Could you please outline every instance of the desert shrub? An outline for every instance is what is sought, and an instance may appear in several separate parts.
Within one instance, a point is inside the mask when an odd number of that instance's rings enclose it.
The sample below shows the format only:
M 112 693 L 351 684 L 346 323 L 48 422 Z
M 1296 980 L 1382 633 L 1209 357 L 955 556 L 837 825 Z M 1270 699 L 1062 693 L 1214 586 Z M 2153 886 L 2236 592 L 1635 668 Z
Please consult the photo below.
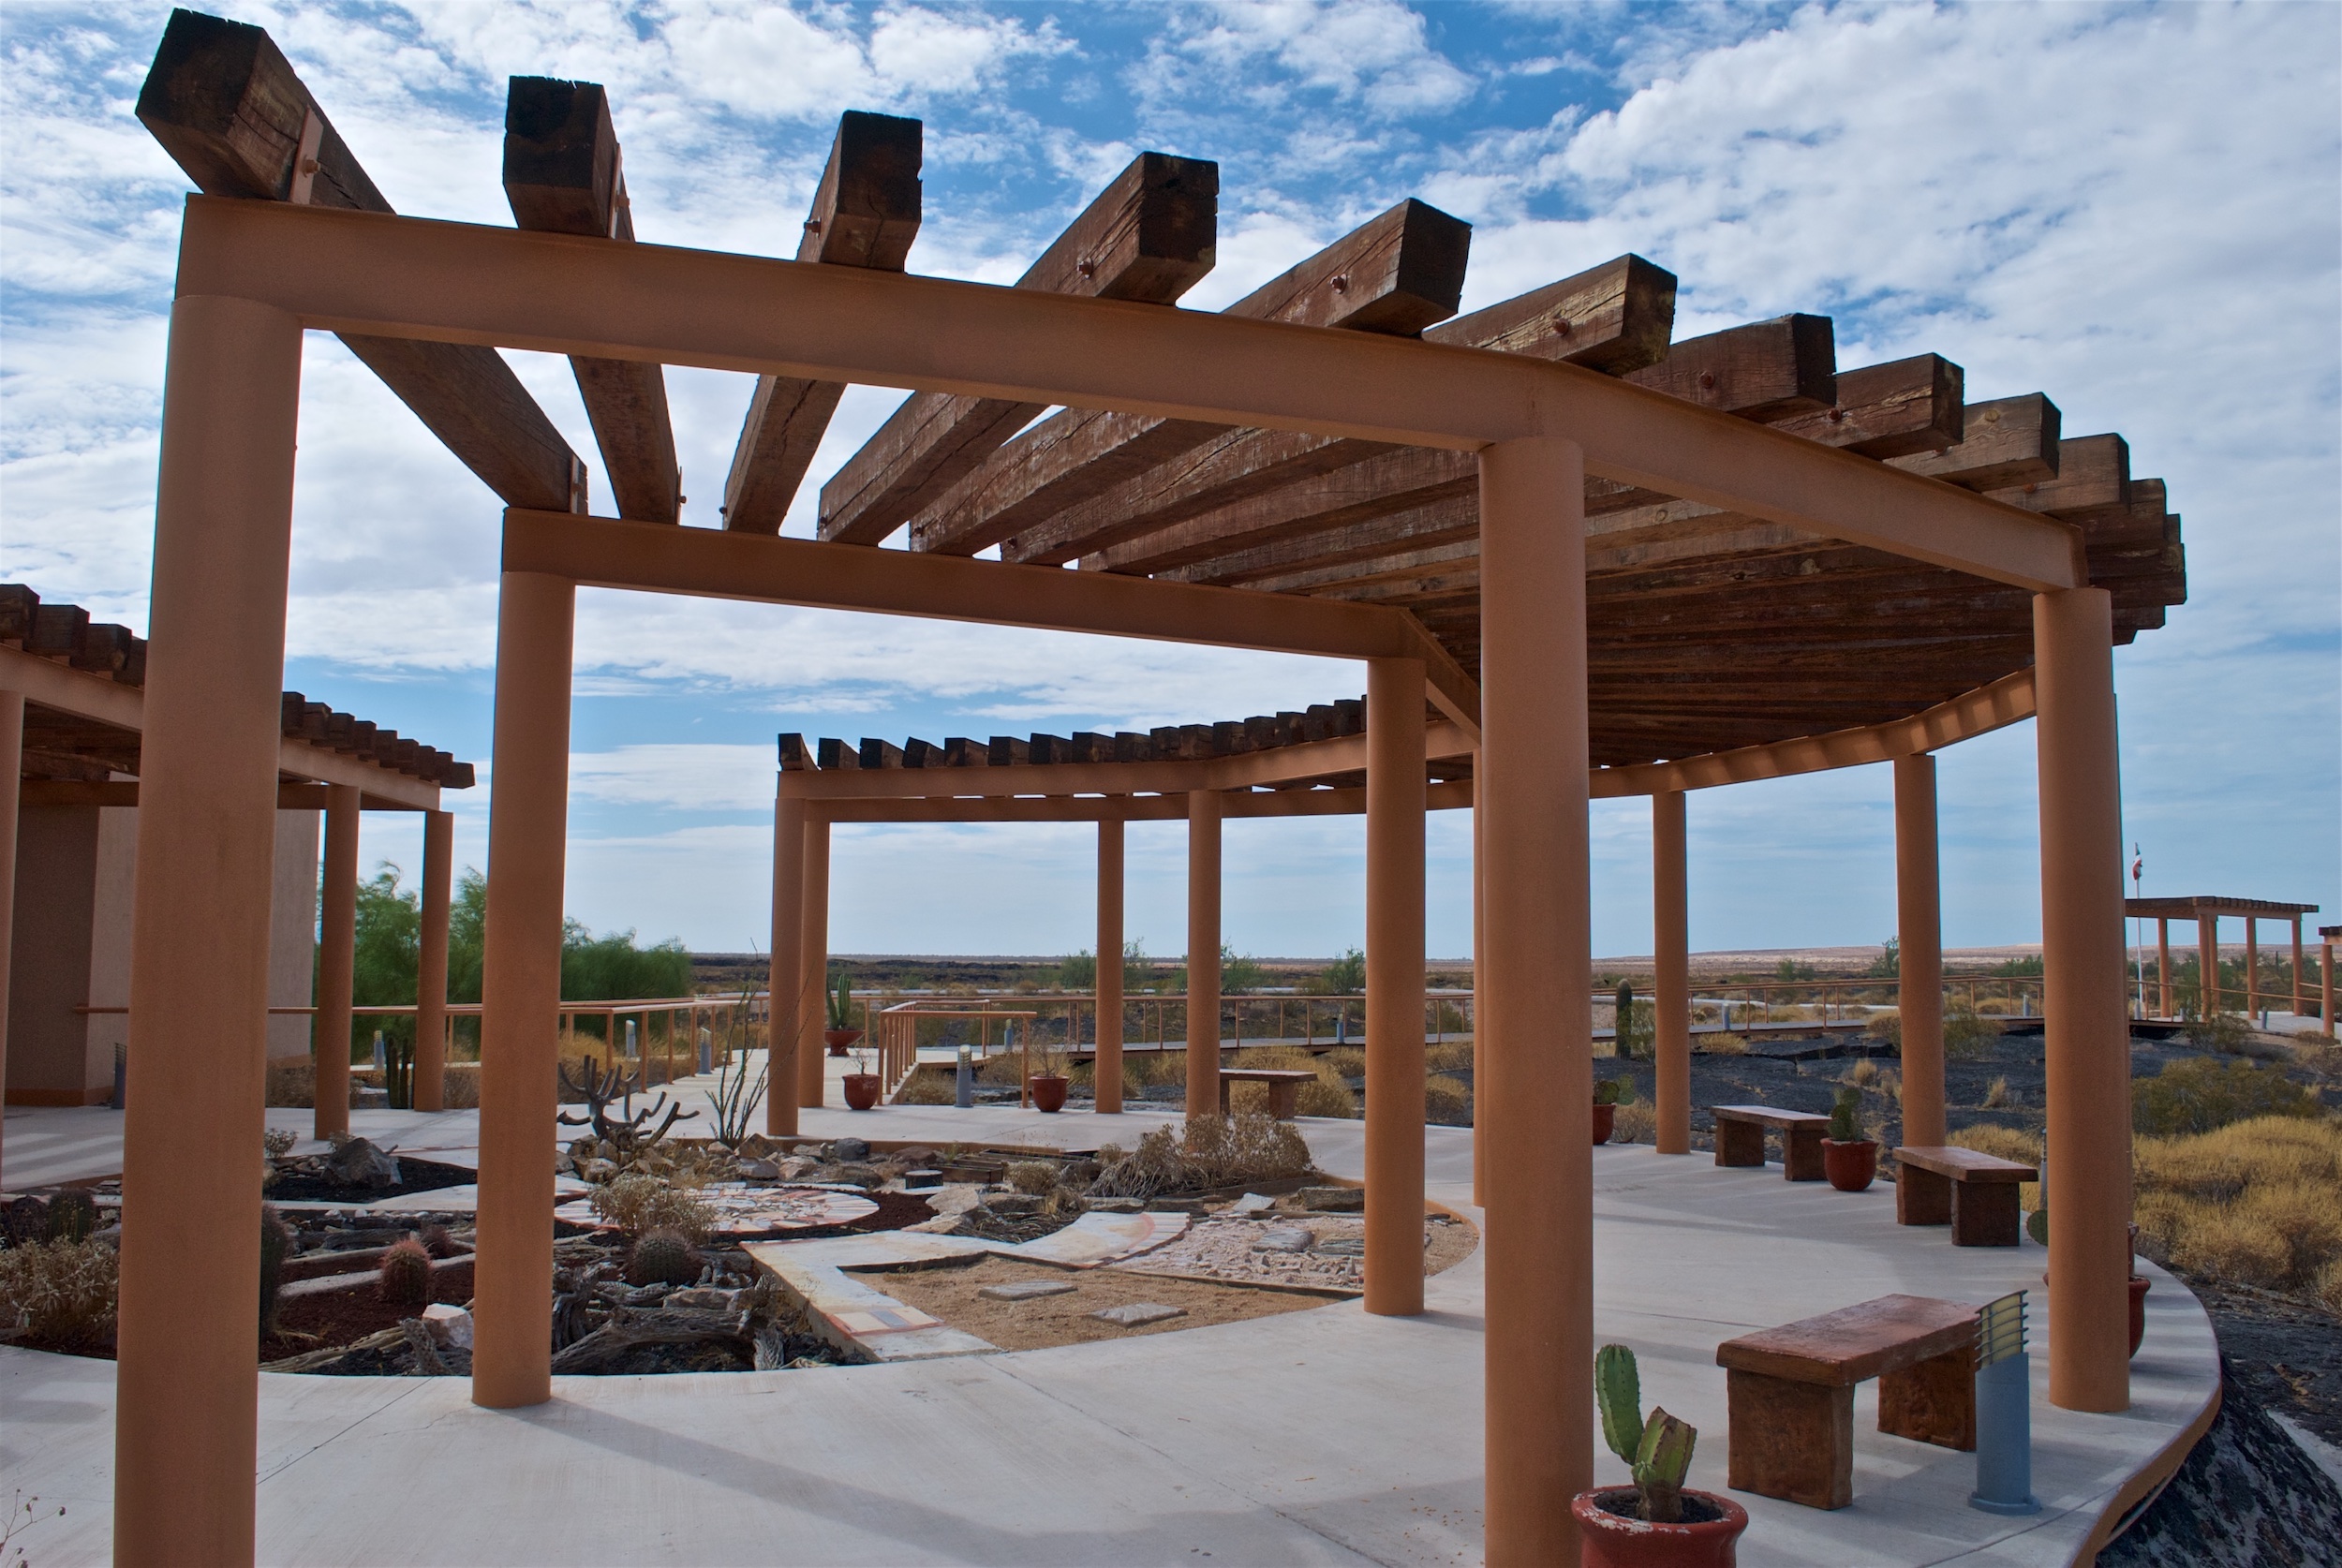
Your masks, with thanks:
M 1866 1020 L 1864 1032 L 1874 1038 L 1887 1042 L 1900 1051 L 1902 1043 L 1902 1028 L 1899 1012 L 1872 1013 Z
M 1855 1060 L 1841 1077 L 1842 1083 L 1858 1087 L 1865 1087 L 1876 1083 L 1880 1075 L 1880 1070 L 1874 1058 L 1862 1058 Z
M 266 1068 L 264 1103 L 272 1107 L 295 1108 L 314 1108 L 314 1066 L 307 1058 L 287 1058 L 268 1063 Z
M 1322 1071 L 1336 1077 L 1344 1078 L 1362 1076 L 1366 1071 L 1365 1055 L 1363 1049 L 1354 1046 L 1344 1046 L 1327 1052 L 1316 1058 Z
M 1981 1103 L 1984 1108 L 2002 1108 L 2012 1104 L 2012 1093 L 2008 1078 L 2004 1075 L 1994 1078 Z
M 2170 1061 L 2156 1077 L 2138 1080 L 2132 1084 L 2133 1125 L 2138 1132 L 2165 1136 L 2204 1132 L 2249 1118 L 2273 1116 L 2312 1117 L 2321 1115 L 2323 1106 L 2313 1093 L 2290 1080 L 2280 1067 L 2257 1065 L 2246 1060 L 2220 1061 L 2210 1057 Z
M 2208 1015 L 2192 1006 L 2187 1009 L 2186 1021 L 2181 1029 L 2181 1037 L 2201 1049 L 2230 1053 L 2237 1052 L 2245 1045 L 2249 1030 L 2246 1023 L 2235 1014 L 2216 1010 Z
M 2342 1260 L 2342 1122 L 2282 1115 L 2235 1122 L 2208 1132 L 2173 1137 L 2140 1137 L 2134 1143 L 2135 1219 L 2151 1246 L 2185 1272 L 2262 1287 L 2322 1293 Z
M 1123 1059 L 1125 1091 L 1138 1091 L 1148 1087 L 1170 1084 L 1184 1085 L 1186 1065 L 1185 1051 L 1125 1052 Z
M 450 1110 L 476 1109 L 480 1102 L 480 1065 L 476 1062 L 448 1064 L 443 1072 L 443 1107 Z
M 2342 1258 L 2324 1265 L 2319 1275 L 2316 1283 L 2316 1294 L 2327 1310 L 2338 1318 L 2342 1318 Z
M 1949 1132 L 1948 1143 L 1998 1158 L 2040 1167 L 2044 1158 L 2045 1141 L 2040 1134 L 2027 1130 L 1979 1123 Z M 2040 1206 L 2038 1182 L 2020 1183 L 2020 1208 L 2030 1212 Z
M 1749 1048 L 1749 1041 L 1745 1036 L 1728 1033 L 1703 1036 L 1698 1047 L 1703 1053 L 1722 1055 L 1745 1055 Z
M 1445 1043 L 1429 1047 L 1426 1052 L 1427 1070 L 1432 1072 L 1452 1072 L 1471 1070 L 1474 1065 L 1474 1048 L 1471 1041 Z
M 1305 1174 L 1312 1168 L 1308 1146 L 1296 1127 L 1263 1116 L 1195 1115 L 1186 1118 L 1183 1138 L 1165 1126 L 1148 1132 L 1133 1152 L 1109 1144 L 1098 1151 L 1102 1171 L 1089 1190 L 1093 1196 L 1151 1197 L 1166 1191 L 1216 1187 Z
M 1344 1084 L 1320 1076 L 1319 1080 L 1300 1086 L 1296 1102 L 1297 1115 L 1308 1117 L 1356 1119 L 1362 1113 L 1357 1096 Z
M 1426 1119 L 1430 1123 L 1454 1126 L 1471 1126 L 1472 1092 L 1460 1080 L 1435 1073 L 1426 1079 Z
M 299 1134 L 290 1129 L 268 1129 L 263 1132 L 264 1153 L 270 1160 L 280 1159 L 287 1155 L 299 1141 Z
M 913 1068 L 893 1098 L 891 1103 L 917 1105 L 952 1105 L 956 1102 L 956 1068 L 934 1063 L 922 1063 Z
M 0 1333 L 12 1332 L 53 1343 L 88 1344 L 104 1342 L 113 1331 L 116 1308 L 119 1258 L 113 1247 L 100 1240 L 80 1239 L 18 1245 L 0 1251 Z
M 595 1213 L 630 1236 L 640 1236 L 656 1228 L 679 1231 L 694 1243 L 704 1240 L 716 1218 L 714 1211 L 692 1191 L 649 1175 L 630 1173 L 596 1189 L 590 1199 Z
M 1947 1013 L 1943 1022 L 1944 1051 L 1947 1057 L 1953 1059 L 1973 1059 L 1988 1054 L 1994 1042 L 2000 1037 L 2002 1031 L 1997 1020 L 1980 1014 L 1964 1000 L 1954 1005 Z
M 1655 1144 L 1657 1125 L 1656 1107 L 1646 1101 L 1618 1105 L 1613 1114 L 1612 1141 L 1622 1143 Z
M 1030 1195 L 1046 1195 L 1058 1186 L 1059 1166 L 1046 1161 L 1024 1161 L 1009 1162 L 1003 1173 L 1003 1179 L 1014 1191 Z

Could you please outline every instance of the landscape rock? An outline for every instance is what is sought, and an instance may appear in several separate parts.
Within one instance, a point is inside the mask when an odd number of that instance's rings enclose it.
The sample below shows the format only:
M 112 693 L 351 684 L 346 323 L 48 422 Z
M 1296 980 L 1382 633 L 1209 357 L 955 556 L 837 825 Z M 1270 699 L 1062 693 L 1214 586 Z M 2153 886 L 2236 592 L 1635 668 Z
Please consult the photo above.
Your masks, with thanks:
M 471 1313 L 462 1307 L 441 1303 L 425 1306 L 419 1317 L 434 1341 L 439 1345 L 468 1350 L 472 1348 L 474 1324 Z
M 1260 1234 L 1252 1243 L 1253 1250 L 1258 1251 L 1304 1252 L 1310 1250 L 1315 1239 L 1313 1234 L 1306 1226 L 1271 1226 Z
M 983 1206 L 998 1215 L 1028 1215 L 1039 1212 L 1045 1201 L 1042 1196 L 1012 1192 L 998 1192 L 986 1196 Z
M 1185 1316 L 1185 1309 L 1160 1303 L 1126 1303 L 1090 1313 L 1092 1318 L 1124 1327 L 1143 1326 Z
M 870 1147 L 867 1141 L 857 1137 L 848 1136 L 836 1140 L 831 1146 L 831 1158 L 841 1164 L 867 1162 L 870 1155 Z
M 1276 1202 L 1274 1198 L 1256 1193 L 1248 1192 L 1232 1204 L 1226 1212 L 1233 1217 L 1251 1218 L 1272 1211 Z
M 763 1159 L 742 1159 L 738 1163 L 738 1173 L 743 1179 L 751 1180 L 776 1181 L 781 1178 L 781 1167 L 775 1161 Z
M 616 1165 L 609 1159 L 596 1158 L 587 1161 L 580 1174 L 581 1178 L 590 1183 L 600 1184 L 614 1180 L 618 1173 Z
M 1360 1212 L 1364 1206 L 1364 1189 L 1334 1186 L 1314 1186 L 1300 1188 L 1296 1195 L 1303 1208 L 1323 1212 Z
M 967 1212 L 984 1203 L 983 1193 L 972 1185 L 949 1185 L 926 1197 L 927 1207 L 940 1216 L 956 1216 Z
M 566 1152 L 556 1152 L 555 1170 L 556 1175 L 574 1175 L 576 1168 L 575 1162 Z
M 400 1170 L 395 1159 L 365 1138 L 352 1137 L 332 1151 L 324 1161 L 327 1172 L 335 1181 L 378 1189 L 400 1183 Z
M 1089 1212 L 1124 1214 L 1144 1212 L 1149 1206 L 1145 1200 L 1126 1197 L 1087 1199 Z
M 1015 1302 L 1073 1293 L 1076 1288 L 1074 1282 L 1045 1280 L 1028 1280 L 981 1287 L 977 1293 L 981 1297 L 1008 1302 Z
M 961 1214 L 956 1213 L 942 1215 L 901 1228 L 905 1231 L 925 1234 L 950 1235 L 956 1232 L 965 1217 Z

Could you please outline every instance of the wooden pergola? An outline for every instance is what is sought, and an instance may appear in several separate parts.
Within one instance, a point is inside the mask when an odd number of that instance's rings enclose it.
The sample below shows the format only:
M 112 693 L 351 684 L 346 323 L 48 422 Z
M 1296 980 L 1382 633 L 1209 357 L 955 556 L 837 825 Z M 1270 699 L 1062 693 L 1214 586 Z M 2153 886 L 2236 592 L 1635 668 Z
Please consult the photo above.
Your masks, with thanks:
M 2303 916 L 2317 912 L 2320 906 L 2216 895 L 2186 895 L 2129 898 L 2125 901 L 2126 917 L 2157 921 L 2159 1004 L 2162 1017 L 2175 1017 L 2176 989 L 2172 974 L 2170 925 L 2173 919 L 2191 920 L 2198 925 L 2201 1005 L 2207 1015 L 2220 1010 L 2224 1000 L 2218 959 L 2218 920 L 2224 916 L 2242 918 L 2246 922 L 2245 1013 L 2251 1014 L 2260 1012 L 2258 926 L 2261 920 L 2279 920 L 2290 924 L 2292 970 L 2291 1013 L 2303 1015 L 2306 1002 L 2304 973 Z M 2332 1029 L 2330 1001 L 2320 1015 Z M 2324 955 L 2323 969 L 2331 967 L 2331 953 Z
M 1218 314 L 1172 307 L 1212 258 L 1218 170 L 1203 161 L 1142 154 L 1009 288 L 905 274 L 919 213 L 917 123 L 848 114 L 793 261 L 636 244 L 605 96 L 590 84 L 514 80 L 503 158 L 517 230 L 395 216 L 264 33 L 176 13 L 138 112 L 204 192 L 185 207 L 165 395 L 141 818 L 121 1307 L 115 1541 L 126 1561 L 250 1560 L 255 1399 L 251 1151 L 259 1132 L 259 985 L 303 333 L 337 333 L 505 503 L 496 689 L 473 1398 L 494 1408 L 548 1400 L 553 1129 L 574 593 L 581 584 L 1310 654 L 1367 664 L 1363 734 L 1330 739 L 1366 778 L 1369 1039 L 1397 1043 L 1369 1066 L 1369 1233 L 1420 1220 L 1420 1118 L 1398 1115 L 1421 1073 L 1424 824 L 1435 733 L 1470 751 L 1478 856 L 1490 1561 L 1575 1561 L 1567 1501 L 1593 1473 L 1587 802 L 1593 791 L 1653 793 L 1668 950 L 1681 954 L 1682 791 L 1732 777 L 1893 760 L 1906 943 L 1934 950 L 1932 748 L 2031 711 L 2038 732 L 2050 1140 L 2058 1153 L 2050 1272 L 2052 1398 L 2072 1409 L 2127 1405 L 2128 1065 L 2112 652 L 2183 594 L 2177 524 L 2115 436 L 2064 439 L 2044 396 L 1964 406 L 1958 368 L 1932 356 L 1839 374 L 1826 319 L 1796 316 L 1670 346 L 1672 279 L 1630 257 L 1458 318 L 1468 226 L 1407 200 Z M 662 364 L 757 376 L 719 530 L 680 527 Z M 1145 792 L 1143 769 L 1178 765 L 1193 841 L 1214 860 L 1223 800 L 1262 751 L 938 769 L 970 794 Z M 776 537 L 843 385 L 859 381 L 913 394 L 823 491 L 820 540 Z M 620 515 L 591 515 L 580 465 L 494 351 L 502 347 L 571 356 Z M 1396 1278 L 1369 1260 L 1370 1310 L 1415 1310 L 1421 1286 Z M 784 788 L 775 884 L 819 880 L 789 821 Z M 1682 1016 L 1668 1019 L 1667 1103 L 1688 1102 Z M 886 768 L 800 773 L 819 794 Z M 1906 1022 L 1917 1079 L 1938 1042 Z M 209 1050 L 138 1049 L 165 1031 Z M 797 1042 L 775 1030 L 776 1083 Z

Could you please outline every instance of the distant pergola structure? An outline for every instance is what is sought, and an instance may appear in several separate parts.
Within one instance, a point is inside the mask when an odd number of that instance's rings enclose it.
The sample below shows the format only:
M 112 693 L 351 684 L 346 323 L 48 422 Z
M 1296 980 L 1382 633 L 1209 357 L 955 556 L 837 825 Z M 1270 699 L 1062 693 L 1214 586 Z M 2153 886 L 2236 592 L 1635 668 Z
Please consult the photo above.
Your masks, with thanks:
M 2129 898 L 2125 901 L 2126 918 L 2151 919 L 2157 922 L 2159 1005 L 2162 1017 L 2173 1017 L 2178 997 L 2172 972 L 2170 924 L 2174 919 L 2193 921 L 2199 929 L 2200 997 L 2206 1014 L 2219 1011 L 2223 1001 L 2218 955 L 2218 920 L 2224 916 L 2241 918 L 2246 922 L 2245 1011 L 2249 1014 L 2260 1012 L 2258 925 L 2264 919 L 2290 923 L 2292 972 L 2290 1002 L 2293 1014 L 2303 1014 L 2305 1005 L 2302 917 L 2317 912 L 2320 906 L 2216 895 L 2186 895 Z M 2331 1030 L 2331 944 L 2321 962 L 2326 997 L 2320 1015 Z
M 1423 1003 L 1423 821 L 1435 723 L 1471 748 L 1477 842 L 1490 1561 L 1574 1561 L 1568 1499 L 1593 1475 L 1588 798 L 1645 782 L 1659 827 L 1663 919 L 1682 924 L 1682 790 L 1737 776 L 1893 760 L 1906 943 L 1934 952 L 1933 748 L 2030 709 L 2038 721 L 2050 1144 L 2051 1398 L 2074 1410 L 2127 1405 L 2128 1056 L 2112 650 L 2183 597 L 2178 525 L 2116 436 L 2060 439 L 2055 407 L 2039 394 L 1964 407 L 1959 368 L 1933 355 L 1838 373 L 1826 318 L 1798 316 L 1671 345 L 1673 279 L 1631 256 L 1457 319 L 1468 226 L 1406 200 L 1219 314 L 1171 307 L 1213 259 L 1218 170 L 1203 161 L 1142 154 L 1011 288 L 905 274 L 919 208 L 917 122 L 848 114 L 793 261 L 635 244 L 606 98 L 593 85 L 514 79 L 503 159 L 518 230 L 395 216 L 264 33 L 175 13 L 138 112 L 204 192 L 186 204 L 166 376 L 139 865 L 119 1342 L 115 1544 L 125 1561 L 249 1561 L 254 1546 L 257 1039 L 303 333 L 334 331 L 504 501 L 486 943 L 473 1399 L 498 1408 L 549 1399 L 555 1085 L 575 589 L 616 588 L 1306 654 L 1364 661 L 1369 1037 L 1400 1046 L 1369 1078 L 1402 1070 Z M 757 375 L 719 530 L 680 527 L 660 365 Z M 1137 770 L 1178 762 L 1192 830 L 1208 836 L 1253 753 L 937 769 L 949 783 L 1046 773 L 1064 794 L 1143 792 Z M 570 355 L 621 515 L 589 515 L 581 465 L 495 352 L 497 347 Z M 820 540 L 776 537 L 845 384 L 914 394 L 823 489 Z M 1394 1094 L 1370 1095 L 1369 1202 L 1386 1216 L 1420 1198 L 1420 1117 L 1408 1182 Z M 1687 1025 L 1678 1008 L 1662 1037 L 1667 1103 L 1687 1106 Z M 1914 1078 L 1940 1073 L 1940 1038 L 1915 1016 L 1905 1039 Z M 795 1031 L 774 1030 L 775 1082 L 790 1082 Z

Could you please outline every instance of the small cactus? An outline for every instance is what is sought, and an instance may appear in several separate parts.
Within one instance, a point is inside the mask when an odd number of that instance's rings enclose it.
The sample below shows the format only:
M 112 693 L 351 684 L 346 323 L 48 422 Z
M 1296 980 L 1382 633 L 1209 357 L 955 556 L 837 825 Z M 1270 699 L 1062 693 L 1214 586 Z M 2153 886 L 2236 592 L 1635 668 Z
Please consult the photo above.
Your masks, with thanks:
M 388 1249 L 379 1266 L 378 1288 L 380 1298 L 388 1303 L 419 1308 L 429 1303 L 432 1287 L 432 1267 L 430 1255 L 419 1242 L 409 1236 Z
M 8 1245 L 21 1247 L 39 1244 L 46 1239 L 48 1223 L 46 1204 L 37 1196 L 25 1195 L 16 1199 L 8 1206 L 6 1213 L 7 1237 Z
M 1678 1523 L 1682 1517 L 1681 1492 L 1696 1443 L 1696 1429 L 1654 1405 L 1647 1422 L 1640 1413 L 1638 1373 L 1633 1351 L 1613 1343 L 1596 1352 L 1595 1369 L 1597 1402 L 1606 1443 L 1629 1466 L 1641 1501 L 1641 1517 L 1647 1523 Z
M 89 1193 L 80 1189 L 67 1188 L 56 1193 L 47 1204 L 47 1233 L 49 1241 L 78 1241 L 86 1240 L 97 1228 L 97 1208 Z
M 266 1338 L 274 1332 L 283 1263 L 291 1249 L 292 1232 L 273 1206 L 264 1205 L 261 1217 L 259 1278 L 259 1327 L 261 1337 Z
M 1860 1117 L 1861 1095 L 1858 1088 L 1846 1087 L 1838 1091 L 1831 1112 L 1829 1136 L 1833 1142 L 1845 1144 L 1861 1141 L 1862 1137 Z
M 630 1260 L 629 1280 L 637 1286 L 658 1283 L 688 1285 L 697 1280 L 703 1265 L 689 1239 L 680 1231 L 663 1227 L 646 1231 L 635 1244 Z
M 454 1243 L 448 1229 L 442 1224 L 434 1222 L 423 1225 L 417 1234 L 417 1239 L 433 1259 L 448 1259 L 455 1255 Z
M 1614 1080 L 1599 1080 L 1594 1084 L 1593 1102 L 1596 1105 L 1616 1105 L 1632 1103 L 1636 1091 L 1631 1078 L 1622 1077 Z

